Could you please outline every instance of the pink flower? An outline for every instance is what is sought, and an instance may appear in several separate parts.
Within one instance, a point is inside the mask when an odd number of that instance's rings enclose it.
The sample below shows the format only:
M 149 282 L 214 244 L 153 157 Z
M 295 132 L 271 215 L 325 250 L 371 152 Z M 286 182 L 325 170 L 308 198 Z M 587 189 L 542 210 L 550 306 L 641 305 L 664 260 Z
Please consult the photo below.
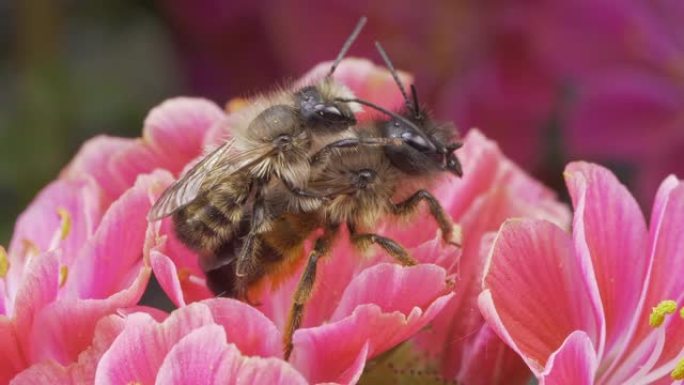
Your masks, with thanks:
M 649 327 L 649 313 L 663 300 L 672 300 L 681 305 L 684 300 L 684 282 L 676 273 L 684 263 L 683 239 L 684 230 L 684 183 L 672 176 L 663 182 L 656 196 L 649 229 L 635 200 L 610 172 L 596 165 L 579 162 L 570 164 L 566 170 L 566 182 L 575 207 L 572 235 L 548 222 L 539 220 L 510 220 L 502 227 L 495 242 L 483 283 L 485 289 L 479 299 L 480 307 L 489 324 L 523 358 L 542 384 L 668 384 L 672 382 L 669 373 L 684 355 L 684 322 L 677 316 L 667 317 L 659 328 Z
M 430 263 L 403 269 L 385 255 L 363 258 L 357 255 L 346 240 L 340 240 L 329 257 L 318 265 L 316 291 L 307 305 L 302 327 L 294 335 L 294 348 L 290 362 L 310 382 L 333 381 L 345 383 L 357 381 L 366 361 L 386 351 L 409 338 L 436 316 L 452 296 L 446 270 L 431 263 L 436 262 L 450 266 L 458 255 L 454 247 L 444 247 L 434 228 L 421 242 L 428 242 L 413 250 L 415 258 Z M 214 296 L 207 288 L 195 254 L 184 247 L 175 237 L 170 219 L 165 219 L 158 227 L 158 233 L 152 235 L 152 242 L 161 244 L 151 249 L 151 263 L 159 282 L 174 303 L 180 306 Z M 343 62 L 336 73 L 336 78 L 352 89 L 358 97 L 383 101 L 383 105 L 399 107 L 402 103 L 401 96 L 389 73 L 366 61 L 349 59 Z M 285 323 L 292 301 L 294 288 L 301 274 L 300 268 L 295 274 L 277 287 L 265 290 L 263 296 L 254 300 L 261 304 L 258 308 L 282 331 L 285 327 Z M 208 143 L 230 134 L 230 114 L 223 125 L 215 126 L 208 136 Z M 325 62 L 317 67 L 302 79 L 299 83 L 324 75 L 330 64 Z M 417 246 L 409 237 L 406 245 Z M 422 218 L 420 223 L 430 221 Z
M 49 360 L 65 365 L 74 362 L 91 341 L 95 325 L 99 319 L 120 309 L 137 305 L 152 271 L 143 258 L 148 223 L 145 216 L 153 200 L 171 180 L 169 173 L 152 170 L 163 167 L 176 172 L 188 161 L 200 153 L 204 133 L 221 110 L 205 101 L 179 99 L 169 103 L 188 112 L 170 124 L 160 121 L 158 110 L 151 113 L 145 124 L 144 138 L 140 140 L 99 137 L 89 141 L 56 181 L 47 186 L 19 218 L 7 253 L 0 249 L 0 332 L 3 341 L 0 347 L 0 383 L 5 383 L 17 373 L 31 365 Z
M 428 353 L 428 360 L 437 364 L 444 378 L 466 384 L 504 384 L 526 383 L 529 373 L 515 353 L 507 348 L 485 323 L 477 308 L 477 297 L 481 290 L 481 282 L 486 259 L 493 234 L 506 219 L 512 217 L 525 217 L 546 219 L 565 227 L 569 225 L 569 213 L 566 207 L 556 201 L 554 193 L 529 176 L 503 155 L 495 143 L 487 139 L 474 129 L 465 138 L 465 144 L 460 153 L 464 169 L 464 178 L 453 179 L 440 185 L 435 192 L 456 222 L 463 228 L 463 247 L 459 263 L 451 270 L 457 274 L 455 297 L 435 320 L 430 329 L 420 334 L 414 341 Z M 425 232 L 435 231 L 433 227 L 428 227 Z

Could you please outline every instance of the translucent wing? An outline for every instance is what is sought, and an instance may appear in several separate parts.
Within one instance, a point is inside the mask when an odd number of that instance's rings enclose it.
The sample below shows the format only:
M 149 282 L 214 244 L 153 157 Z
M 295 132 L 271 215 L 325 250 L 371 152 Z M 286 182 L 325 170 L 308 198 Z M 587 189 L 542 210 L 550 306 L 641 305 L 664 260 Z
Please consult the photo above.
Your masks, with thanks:
M 235 141 L 231 140 L 218 148 L 206 156 L 179 179 L 166 189 L 150 210 L 148 220 L 152 221 L 160 219 L 169 215 L 193 201 L 199 194 L 202 189 L 207 189 L 228 178 L 233 174 L 264 160 L 270 154 L 271 146 L 262 146 L 246 151 L 235 153 L 231 150 Z

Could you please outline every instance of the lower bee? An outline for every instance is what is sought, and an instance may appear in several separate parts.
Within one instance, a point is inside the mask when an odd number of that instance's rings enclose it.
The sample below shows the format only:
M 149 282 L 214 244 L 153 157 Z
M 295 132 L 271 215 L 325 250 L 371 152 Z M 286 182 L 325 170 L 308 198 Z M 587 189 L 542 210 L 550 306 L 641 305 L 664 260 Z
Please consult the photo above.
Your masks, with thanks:
M 222 255 L 223 249 L 232 243 L 238 227 L 249 226 L 248 231 L 236 262 L 236 277 L 243 277 L 251 267 L 247 265 L 256 234 L 269 229 L 267 208 L 264 203 L 266 186 L 276 179 L 289 193 L 284 197 L 291 205 L 313 210 L 321 203 L 321 197 L 305 189 L 310 173 L 310 156 L 331 141 L 349 136 L 348 129 L 356 123 L 353 108 L 339 98 L 354 97 L 350 90 L 333 80 L 332 76 L 336 68 L 365 24 L 366 19 L 362 18 L 341 49 L 327 76 L 319 82 L 290 91 L 284 91 L 252 100 L 246 108 L 232 117 L 233 138 L 206 156 L 166 190 L 153 206 L 148 216 L 150 222 L 173 214 L 176 232 L 180 240 L 199 253 L 203 268 L 209 272 L 229 262 Z M 242 220 L 246 213 L 249 220 Z

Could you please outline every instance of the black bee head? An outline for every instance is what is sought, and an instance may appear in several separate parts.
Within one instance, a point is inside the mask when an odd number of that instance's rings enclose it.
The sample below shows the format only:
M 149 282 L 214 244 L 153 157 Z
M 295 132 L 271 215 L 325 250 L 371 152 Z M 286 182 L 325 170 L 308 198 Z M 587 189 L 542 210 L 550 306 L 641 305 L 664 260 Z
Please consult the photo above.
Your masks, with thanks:
M 460 147 L 461 143 L 447 143 L 447 138 L 451 136 L 452 127 L 450 125 L 444 126 L 438 126 L 423 113 L 412 116 L 408 113 L 403 115 L 411 117 L 402 119 L 394 118 L 384 123 L 381 127 L 382 136 L 401 139 L 404 145 L 400 146 L 385 146 L 385 152 L 393 165 L 405 173 L 417 175 L 435 171 L 448 171 L 458 176 L 462 175 L 461 165 L 454 151 Z
M 314 86 L 307 86 L 296 92 L 295 97 L 295 103 L 305 124 L 309 127 L 333 132 L 346 130 L 349 127 L 357 123 L 352 111 L 346 103 L 334 100 L 325 100 L 320 91 Z

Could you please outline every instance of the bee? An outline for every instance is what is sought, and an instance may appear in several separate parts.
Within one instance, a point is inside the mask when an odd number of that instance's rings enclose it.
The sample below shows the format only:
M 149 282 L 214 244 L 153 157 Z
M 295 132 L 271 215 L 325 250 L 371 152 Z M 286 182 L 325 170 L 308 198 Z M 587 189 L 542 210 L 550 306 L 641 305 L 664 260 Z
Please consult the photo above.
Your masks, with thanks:
M 168 188 L 154 204 L 148 216 L 151 222 L 172 215 L 178 238 L 200 255 L 200 265 L 208 274 L 228 263 L 223 252 L 233 244 L 234 234 L 244 234 L 236 263 L 235 274 L 238 278 L 245 277 L 249 271 L 259 268 L 249 262 L 256 234 L 270 229 L 268 207 L 264 204 L 266 187 L 271 184 L 283 186 L 287 193 L 280 195 L 291 206 L 310 211 L 319 206 L 323 199 L 306 189 L 310 173 L 310 156 L 331 141 L 349 136 L 349 129 L 356 121 L 353 108 L 341 99 L 354 97 L 350 90 L 333 80 L 332 75 L 367 21 L 362 17 L 338 54 L 327 75 L 319 82 L 291 91 L 282 91 L 251 101 L 248 107 L 232 118 L 233 138 L 207 155 Z M 244 300 L 243 292 L 234 295 Z
M 446 243 L 458 245 L 459 241 L 456 228 L 437 200 L 426 189 L 443 171 L 462 177 L 462 166 L 454 152 L 462 145 L 455 138 L 454 125 L 437 123 L 419 103 L 415 87 L 411 87 L 413 99 L 409 99 L 397 74 L 382 47 L 377 45 L 405 99 L 405 107 L 397 113 L 362 99 L 344 99 L 368 106 L 388 115 L 390 119 L 376 120 L 355 130 L 356 135 L 330 143 L 311 157 L 311 172 L 308 187 L 315 194 L 326 197 L 327 201 L 315 210 L 293 210 L 283 204 L 288 193 L 282 186 L 274 186 L 266 195 L 265 204 L 274 217 L 269 222 L 273 225 L 270 230 L 257 235 L 251 258 L 259 268 L 250 271 L 245 283 L 250 288 L 258 288 L 265 277 L 275 280 L 289 276 L 302 259 L 304 242 L 318 229 L 323 228 L 323 234 L 316 239 L 295 292 L 284 336 L 284 353 L 286 358 L 291 354 L 293 333 L 300 326 L 304 308 L 314 285 L 318 260 L 329 252 L 344 226 L 348 229 L 351 242 L 362 251 L 376 244 L 403 265 L 412 265 L 417 263 L 404 248 L 394 240 L 371 231 L 380 220 L 389 217 L 407 217 L 415 213 L 422 201 L 427 202 L 430 214 L 436 221 Z M 236 258 L 229 258 L 230 262 L 207 279 L 217 286 L 212 288 L 215 292 L 234 293 L 236 289 Z M 243 237 L 234 236 L 224 251 L 226 255 L 238 255 L 245 244 Z M 245 222 L 240 229 L 246 233 L 250 227 Z

